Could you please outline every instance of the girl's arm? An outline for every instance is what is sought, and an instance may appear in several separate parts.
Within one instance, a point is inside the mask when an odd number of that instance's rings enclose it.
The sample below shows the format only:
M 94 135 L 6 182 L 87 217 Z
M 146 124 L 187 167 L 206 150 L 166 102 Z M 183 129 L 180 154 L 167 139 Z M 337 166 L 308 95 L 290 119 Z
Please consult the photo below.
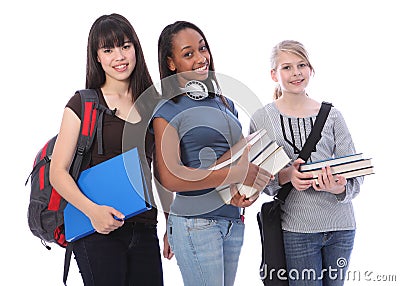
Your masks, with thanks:
M 164 187 L 173 192 L 177 192 L 190 191 L 217 187 L 217 186 L 243 182 L 243 184 L 262 190 L 269 181 L 271 175 L 266 171 L 253 164 L 249 163 L 248 158 L 248 148 L 245 152 L 237 164 L 233 167 L 212 171 L 205 169 L 196 169 L 187 167 L 182 164 L 180 158 L 180 143 L 177 131 L 163 118 L 154 118 L 153 125 L 155 137 L 156 155 L 156 166 L 160 181 Z
M 68 107 L 65 108 L 60 129 L 54 148 L 50 165 L 50 183 L 64 199 L 80 210 L 89 217 L 93 226 L 97 232 L 106 234 L 121 226 L 124 222 L 116 220 L 113 216 L 123 219 L 124 217 L 122 213 L 108 206 L 99 206 L 87 198 L 80 190 L 69 172 L 70 167 L 74 156 L 80 131 L 80 120 L 76 114 Z

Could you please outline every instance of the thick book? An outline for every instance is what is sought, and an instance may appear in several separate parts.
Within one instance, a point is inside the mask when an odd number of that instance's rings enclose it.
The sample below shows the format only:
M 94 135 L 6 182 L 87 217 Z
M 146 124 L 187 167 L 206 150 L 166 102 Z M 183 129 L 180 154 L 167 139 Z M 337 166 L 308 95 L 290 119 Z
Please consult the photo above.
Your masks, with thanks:
M 370 167 L 363 168 L 361 169 L 351 170 L 337 174 L 335 175 L 340 175 L 347 179 L 352 178 L 374 174 L 374 170 L 373 166 L 368 166 Z M 315 181 L 317 185 L 319 184 L 317 178 L 314 178 Z
M 322 167 L 330 166 L 333 175 L 340 175 L 346 178 L 346 179 L 373 174 L 374 174 L 374 169 L 371 158 L 364 159 L 362 153 L 358 153 L 356 154 L 340 157 L 330 159 L 307 163 L 301 164 L 299 168 L 300 172 L 312 174 L 314 180 L 318 183 L 317 179 L 319 174 L 322 173 Z
M 373 174 L 374 174 L 374 171 L 373 166 L 369 166 L 361 169 L 351 170 L 340 173 L 337 173 L 345 177 L 346 179 L 355 177 L 368 175 Z
M 372 167 L 372 164 L 371 159 L 360 159 L 362 160 L 358 160 L 351 162 L 338 164 L 331 166 L 330 167 L 332 174 L 341 174 L 353 171 L 367 168 Z M 313 169 L 306 171 L 300 171 L 303 173 L 313 174 L 313 178 L 318 178 L 318 175 L 322 173 L 322 168 L 318 168 L 320 169 Z
M 328 166 L 332 167 L 333 166 L 345 163 L 354 162 L 354 161 L 363 160 L 363 154 L 361 153 L 356 153 L 358 154 L 353 154 L 345 156 L 333 158 L 329 158 L 329 159 L 312 162 L 301 164 L 299 170 L 302 171 L 306 171 L 320 169 L 323 167 Z
M 123 213 L 126 219 L 150 209 L 148 190 L 144 176 L 137 149 L 138 148 L 134 148 L 88 169 L 83 171 L 80 175 L 77 184 L 82 192 L 90 199 L 97 204 L 110 206 Z M 71 204 L 69 202 L 64 211 L 64 220 L 66 240 L 71 242 L 95 232 L 89 218 L 83 213 Z
M 217 170 L 230 165 L 236 162 L 240 158 L 244 151 L 247 145 L 250 145 L 249 156 L 250 160 L 252 160 L 262 153 L 264 149 L 270 145 L 273 141 L 270 140 L 265 129 L 261 129 L 257 131 L 244 138 L 234 145 L 231 149 L 218 159 L 217 164 L 214 166 L 209 168 L 209 170 Z
M 250 145 L 249 156 L 249 161 L 263 168 L 274 175 L 278 172 L 290 162 L 290 160 L 283 148 L 276 143 L 276 141 L 270 139 L 265 129 L 260 129 L 236 144 L 225 154 L 234 153 L 231 157 L 223 161 L 210 169 L 211 170 L 216 170 L 234 163 L 240 158 L 247 145 Z M 257 190 L 249 186 L 238 184 L 239 194 L 245 194 L 248 198 L 258 191 Z M 226 185 L 215 188 L 221 195 L 225 190 L 229 189 L 229 185 Z
M 280 146 L 275 142 L 269 146 L 271 146 L 274 148 L 272 152 L 269 152 L 272 150 L 270 149 L 266 152 L 261 153 L 260 156 L 256 157 L 252 162 L 257 165 L 269 172 L 270 174 L 275 175 L 291 161 L 291 160 L 288 156 L 284 150 L 282 146 Z M 238 190 L 241 195 L 245 194 L 247 198 L 253 196 L 258 191 L 254 188 L 246 185 L 238 184 Z

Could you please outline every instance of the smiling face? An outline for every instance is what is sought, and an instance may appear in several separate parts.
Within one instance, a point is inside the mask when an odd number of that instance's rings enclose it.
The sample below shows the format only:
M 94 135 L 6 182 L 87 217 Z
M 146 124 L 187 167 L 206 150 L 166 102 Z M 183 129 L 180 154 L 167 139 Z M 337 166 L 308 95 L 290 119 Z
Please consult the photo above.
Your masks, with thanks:
M 99 48 L 97 52 L 97 57 L 98 61 L 101 65 L 105 73 L 107 81 L 111 80 L 124 81 L 129 81 L 129 78 L 133 71 L 136 65 L 136 58 L 135 49 L 133 43 L 126 38 L 122 46 L 106 47 Z
M 207 79 L 208 75 L 210 60 L 210 54 L 205 42 L 205 39 L 195 30 L 190 28 L 186 28 L 175 34 L 172 40 L 172 56 L 167 58 L 168 67 L 171 71 L 175 71 L 180 85 L 182 87 L 190 80 L 203 80 Z
M 308 62 L 301 57 L 293 53 L 280 51 L 277 54 L 275 62 L 276 66 L 271 71 L 271 76 L 274 81 L 279 83 L 280 86 L 283 93 L 298 94 L 305 94 L 305 90 L 309 82 L 312 71 Z

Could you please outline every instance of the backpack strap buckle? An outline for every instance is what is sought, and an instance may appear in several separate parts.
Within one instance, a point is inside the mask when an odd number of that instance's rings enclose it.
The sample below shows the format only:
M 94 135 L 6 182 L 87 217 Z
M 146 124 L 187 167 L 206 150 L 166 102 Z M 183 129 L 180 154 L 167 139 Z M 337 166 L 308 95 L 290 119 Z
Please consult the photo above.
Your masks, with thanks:
M 77 149 L 77 154 L 81 156 L 85 155 L 84 154 L 85 148 L 84 146 L 78 146 Z

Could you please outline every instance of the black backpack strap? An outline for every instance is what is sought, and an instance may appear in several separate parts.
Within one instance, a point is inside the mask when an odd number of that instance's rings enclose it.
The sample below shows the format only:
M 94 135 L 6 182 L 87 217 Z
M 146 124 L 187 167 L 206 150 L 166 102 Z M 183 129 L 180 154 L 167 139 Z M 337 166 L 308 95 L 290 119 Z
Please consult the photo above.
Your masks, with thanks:
M 71 168 L 71 175 L 75 180 L 78 178 L 83 159 L 86 154 L 92 146 L 95 132 L 97 133 L 98 150 L 98 154 L 103 154 L 103 140 L 102 136 L 103 124 L 103 117 L 104 113 L 114 116 L 117 110 L 111 110 L 100 104 L 98 95 L 95 89 L 84 89 L 76 92 L 81 95 L 82 109 L 81 129 L 76 152 L 76 157 Z
M 111 115 L 115 115 L 115 112 L 99 104 L 99 98 L 95 89 L 86 89 L 77 91 L 81 95 L 82 111 L 82 115 L 80 132 L 78 140 L 76 152 L 74 160 L 70 170 L 71 170 L 71 175 L 75 181 L 78 179 L 80 173 L 83 160 L 85 156 L 89 151 L 93 143 L 94 135 L 97 129 L 97 137 L 99 148 L 99 154 L 103 154 L 102 135 L 103 114 L 106 113 Z M 70 265 L 70 261 L 72 253 L 72 243 L 68 243 L 66 249 L 64 263 L 64 267 L 63 280 L 65 286 L 66 283 Z
M 26 186 L 29 181 L 29 179 L 32 175 L 34 173 L 42 167 L 50 162 L 51 158 L 51 156 L 47 156 L 46 154 L 37 164 L 36 162 L 32 170 L 26 180 L 25 185 Z
M 99 105 L 99 101 L 98 96 L 96 91 L 91 89 L 82 90 L 76 92 L 81 94 L 82 112 L 80 134 L 78 140 L 75 157 L 73 164 L 71 167 L 71 175 L 76 181 L 79 175 L 84 156 L 88 151 L 93 143 L 94 133 L 96 127 L 97 115 L 97 106 Z
M 111 110 L 107 108 L 102 105 L 99 105 L 98 108 L 98 117 L 96 130 L 97 134 L 98 141 L 97 139 L 98 145 L 98 154 L 103 154 L 103 140 L 102 136 L 103 128 L 103 118 L 104 114 L 115 116 L 116 110 L 117 109 Z
M 97 113 L 97 106 L 99 105 L 99 101 L 98 96 L 95 90 L 84 90 L 76 91 L 81 94 L 82 112 L 81 125 L 80 132 L 78 140 L 76 152 L 74 160 L 70 170 L 71 174 L 75 181 L 77 180 L 80 173 L 81 166 L 85 155 L 88 151 L 93 142 L 95 127 L 96 129 Z M 70 263 L 72 252 L 72 243 L 68 243 L 65 252 L 64 263 L 63 280 L 64 286 L 66 283 L 69 271 Z
M 312 151 L 320 139 L 321 137 L 321 133 L 332 106 L 332 103 L 322 102 L 321 107 L 316 118 L 316 120 L 311 132 L 306 141 L 298 157 L 306 162 L 311 155 Z M 276 204 L 283 204 L 285 201 L 290 191 L 292 190 L 293 186 L 290 181 L 289 183 L 284 184 L 279 191 L 274 197 Z
M 64 264 L 63 281 L 63 282 L 65 286 L 68 284 L 66 284 L 69 271 L 70 263 L 73 250 L 73 243 L 68 243 L 65 251 Z

